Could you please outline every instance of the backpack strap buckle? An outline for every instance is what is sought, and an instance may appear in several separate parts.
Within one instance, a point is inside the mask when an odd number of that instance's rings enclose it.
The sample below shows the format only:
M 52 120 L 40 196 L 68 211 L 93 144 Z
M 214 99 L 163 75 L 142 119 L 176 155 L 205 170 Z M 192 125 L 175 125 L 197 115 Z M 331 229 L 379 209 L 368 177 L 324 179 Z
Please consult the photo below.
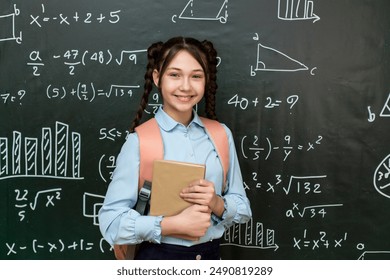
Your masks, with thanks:
M 135 209 L 136 211 L 142 215 L 144 215 L 146 212 L 147 205 L 150 199 L 151 193 L 151 182 L 145 180 L 143 185 L 139 192 L 138 199 Z

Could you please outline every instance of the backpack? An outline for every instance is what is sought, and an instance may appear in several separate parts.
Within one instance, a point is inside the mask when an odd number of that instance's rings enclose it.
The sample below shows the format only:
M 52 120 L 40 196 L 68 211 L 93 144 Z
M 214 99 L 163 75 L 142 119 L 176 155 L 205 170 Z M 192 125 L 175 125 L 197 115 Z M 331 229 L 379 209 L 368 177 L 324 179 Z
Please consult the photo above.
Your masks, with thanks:
M 155 118 L 152 118 L 135 128 L 135 130 L 139 138 L 140 152 L 139 190 L 139 194 L 135 210 L 142 215 L 146 214 L 146 207 L 150 198 L 152 174 L 153 161 L 159 159 L 163 159 L 163 144 L 159 127 Z M 224 175 L 222 193 L 225 190 L 229 165 L 229 146 L 227 134 L 223 126 L 217 121 L 201 117 L 201 119 L 206 129 L 206 132 L 210 138 L 216 150 L 222 165 Z M 139 244 L 128 244 L 124 245 L 114 245 L 114 251 L 116 259 L 120 260 L 129 259 L 134 259 Z

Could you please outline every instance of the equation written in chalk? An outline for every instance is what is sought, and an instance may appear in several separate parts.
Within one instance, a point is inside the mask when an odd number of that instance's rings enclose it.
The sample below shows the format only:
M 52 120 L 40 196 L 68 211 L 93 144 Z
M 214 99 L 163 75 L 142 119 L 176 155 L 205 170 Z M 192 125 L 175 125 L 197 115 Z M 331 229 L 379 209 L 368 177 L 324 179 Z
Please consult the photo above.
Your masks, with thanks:
M 97 242 L 89 241 L 85 239 L 78 239 L 67 241 L 58 237 L 57 239 L 48 240 L 36 239 L 32 239 L 31 241 L 17 242 L 6 242 L 5 244 L 7 248 L 7 256 L 11 256 L 26 253 L 26 252 L 40 255 L 44 252 L 52 254 L 57 253 L 64 253 L 68 251 L 79 252 L 86 251 L 97 250 L 101 253 L 112 251 L 112 247 L 102 238 Z
M 35 211 L 39 208 L 40 209 L 42 208 L 40 207 L 49 208 L 55 207 L 57 202 L 61 200 L 61 196 L 62 188 L 50 188 L 52 189 L 41 190 L 37 192 L 32 194 L 32 192 L 27 189 L 15 189 L 15 203 L 14 205 L 17 210 L 17 214 L 19 218 L 19 221 L 25 221 L 27 213 L 27 211 Z
M 250 159 L 254 161 L 261 159 L 268 160 L 273 152 L 281 152 L 283 156 L 283 161 L 285 161 L 292 155 L 293 151 L 298 151 L 307 152 L 317 149 L 315 148 L 322 144 L 323 137 L 319 135 L 311 140 L 303 143 L 293 144 L 292 142 L 292 138 L 289 134 L 284 137 L 284 143 L 280 144 L 275 144 L 269 137 L 265 137 L 265 140 L 261 140 L 257 135 L 250 136 L 244 135 L 241 140 L 241 150 L 242 156 L 246 159 Z

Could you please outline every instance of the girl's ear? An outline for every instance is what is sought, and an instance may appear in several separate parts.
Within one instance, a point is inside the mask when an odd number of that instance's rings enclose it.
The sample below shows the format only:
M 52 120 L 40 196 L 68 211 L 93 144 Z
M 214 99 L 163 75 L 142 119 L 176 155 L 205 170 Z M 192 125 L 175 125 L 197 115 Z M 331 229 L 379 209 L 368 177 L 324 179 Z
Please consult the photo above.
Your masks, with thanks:
M 159 73 L 155 68 L 153 71 L 153 80 L 156 87 L 159 88 L 159 79 L 160 77 L 159 78 Z

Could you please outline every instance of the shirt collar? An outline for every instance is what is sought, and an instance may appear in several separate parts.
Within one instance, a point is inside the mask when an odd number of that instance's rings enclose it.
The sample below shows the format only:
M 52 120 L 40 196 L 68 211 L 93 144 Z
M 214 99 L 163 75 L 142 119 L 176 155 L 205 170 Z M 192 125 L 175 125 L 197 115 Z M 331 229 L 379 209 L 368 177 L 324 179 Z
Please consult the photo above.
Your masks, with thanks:
M 155 115 L 155 119 L 156 119 L 160 127 L 166 131 L 168 131 L 172 130 L 179 125 L 183 125 L 172 118 L 163 110 L 163 106 L 160 106 L 160 107 Z M 189 125 L 189 126 L 193 123 L 194 123 L 202 127 L 204 127 L 203 123 L 198 115 L 194 109 L 193 112 L 194 117 L 191 121 Z

